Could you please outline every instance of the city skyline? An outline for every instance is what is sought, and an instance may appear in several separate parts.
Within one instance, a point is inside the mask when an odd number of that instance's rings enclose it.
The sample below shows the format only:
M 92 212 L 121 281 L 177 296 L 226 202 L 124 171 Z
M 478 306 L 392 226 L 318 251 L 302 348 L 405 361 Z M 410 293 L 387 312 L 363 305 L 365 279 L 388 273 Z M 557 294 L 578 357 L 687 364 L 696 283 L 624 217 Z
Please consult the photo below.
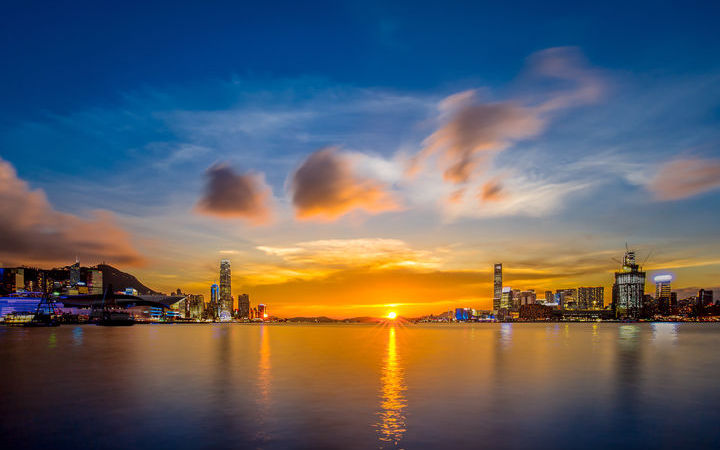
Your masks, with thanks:
M 389 309 L 408 316 L 448 310 L 462 304 L 491 310 L 494 296 L 493 264 L 503 262 L 502 286 L 546 291 L 603 285 L 607 304 L 624 242 L 637 249 L 647 275 L 644 292 L 654 292 L 653 277 L 672 272 L 674 290 L 720 289 L 720 114 L 720 64 L 717 59 L 720 41 L 714 31 L 715 4 L 686 8 L 668 4 L 647 6 L 612 4 L 543 8 L 527 2 L 525 15 L 503 5 L 421 6 L 410 8 L 374 3 L 329 5 L 321 16 L 288 4 L 296 18 L 276 18 L 261 6 L 200 12 L 196 26 L 181 30 L 166 21 L 166 8 L 155 4 L 139 16 L 128 11 L 109 12 L 92 5 L 75 12 L 9 8 L 1 23 L 13 39 L 0 85 L 5 100 L 0 108 L 0 268 L 23 264 L 51 267 L 79 260 L 88 265 L 106 262 L 137 276 L 154 289 L 209 295 L 221 260 L 232 260 L 232 275 L 224 285 L 281 315 L 384 316 Z M 24 31 L 41 26 L 52 41 Z M 173 5 L 178 18 L 195 12 Z M 436 17 L 436 33 L 426 33 Z

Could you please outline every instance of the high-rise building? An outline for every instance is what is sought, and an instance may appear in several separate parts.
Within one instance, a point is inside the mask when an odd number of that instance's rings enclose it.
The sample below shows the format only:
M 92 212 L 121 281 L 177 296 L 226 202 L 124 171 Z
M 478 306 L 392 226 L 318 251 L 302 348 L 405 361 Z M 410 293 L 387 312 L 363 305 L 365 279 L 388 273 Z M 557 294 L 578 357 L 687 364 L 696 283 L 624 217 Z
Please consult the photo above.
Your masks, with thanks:
M 69 266 L 69 278 L 70 286 L 74 287 L 77 286 L 80 281 L 80 264 L 78 260 L 76 258 L 76 261 L 73 265 Z
M 210 307 L 212 318 L 215 318 L 219 317 L 221 310 L 219 299 L 219 286 L 216 284 L 212 284 L 211 288 Z
M 250 303 L 248 294 L 238 294 L 238 318 L 249 318 Z
M 612 303 L 613 309 L 617 318 L 638 318 L 642 307 L 646 274 L 635 261 L 635 251 L 627 250 L 623 259 L 623 264 L 620 271 L 615 273 L 615 283 L 613 284 Z
M 554 303 L 554 296 L 552 292 L 552 291 L 547 290 L 549 291 L 545 291 L 545 302 L 548 303 Z
M 511 309 L 513 300 L 512 287 L 503 287 L 501 291 L 501 296 L 499 304 L 497 309 Z
M 557 289 L 555 297 L 558 304 L 562 309 L 577 309 L 577 290 L 573 288 L 569 289 Z
M 228 312 L 229 314 L 233 309 L 233 301 L 231 291 L 231 277 L 230 260 L 222 260 L 220 264 L 219 291 L 219 295 L 220 309 Z
M 713 304 L 713 290 L 704 289 L 700 289 L 697 296 L 698 300 L 698 304 L 704 306 L 708 306 Z
M 90 269 L 88 275 L 88 283 L 89 293 L 94 294 L 101 294 L 103 291 L 103 282 L 102 271 L 95 269 Z
M 264 319 L 268 318 L 267 308 L 265 304 L 258 304 L 257 309 L 257 317 L 264 320 Z
M 501 307 L 501 301 L 503 292 L 502 281 L 502 263 L 498 263 L 494 265 L 494 279 L 493 302 L 493 309 L 498 311 Z
M 659 314 L 669 314 L 671 307 L 671 287 L 672 275 L 666 274 L 654 276 L 653 280 L 656 285 L 655 299 Z
M 577 290 L 577 298 L 576 300 L 578 309 L 583 310 L 602 309 L 604 306 L 604 287 L 601 286 L 597 287 L 579 287 Z

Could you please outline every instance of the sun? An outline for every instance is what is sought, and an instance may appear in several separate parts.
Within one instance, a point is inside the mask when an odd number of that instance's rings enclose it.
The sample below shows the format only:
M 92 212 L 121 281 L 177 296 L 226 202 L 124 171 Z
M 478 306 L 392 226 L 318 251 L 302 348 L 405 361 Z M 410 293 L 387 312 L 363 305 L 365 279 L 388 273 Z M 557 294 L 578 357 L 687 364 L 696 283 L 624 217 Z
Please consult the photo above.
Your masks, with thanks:
M 397 315 L 397 313 L 395 312 L 389 312 L 387 316 L 387 318 L 392 320 L 396 319 Z

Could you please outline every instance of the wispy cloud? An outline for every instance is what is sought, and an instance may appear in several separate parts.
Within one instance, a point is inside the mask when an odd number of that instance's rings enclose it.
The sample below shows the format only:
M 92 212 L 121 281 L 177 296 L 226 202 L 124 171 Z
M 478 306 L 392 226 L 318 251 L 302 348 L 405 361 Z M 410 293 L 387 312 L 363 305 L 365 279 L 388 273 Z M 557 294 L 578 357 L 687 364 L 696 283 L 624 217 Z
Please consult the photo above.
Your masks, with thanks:
M 656 199 L 665 201 L 682 199 L 720 188 L 720 159 L 683 158 L 685 159 L 676 159 L 662 164 L 653 178 L 645 186 L 654 194 Z

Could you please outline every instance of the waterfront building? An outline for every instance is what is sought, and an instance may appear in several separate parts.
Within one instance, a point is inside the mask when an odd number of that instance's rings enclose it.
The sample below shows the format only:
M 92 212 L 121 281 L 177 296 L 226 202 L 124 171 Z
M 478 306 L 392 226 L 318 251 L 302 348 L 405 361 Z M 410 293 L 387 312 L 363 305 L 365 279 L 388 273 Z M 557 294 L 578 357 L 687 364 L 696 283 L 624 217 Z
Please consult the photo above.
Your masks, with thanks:
M 671 303 L 671 287 L 672 275 L 666 274 L 655 276 L 653 280 L 656 285 L 655 300 L 657 307 L 659 313 L 666 315 L 670 313 Z
M 577 290 L 573 288 L 569 289 L 562 289 L 556 290 L 556 303 L 559 303 L 560 308 L 567 309 L 575 309 L 577 306 Z
M 231 275 L 230 260 L 221 260 L 220 266 L 219 287 L 219 294 L 220 310 L 230 313 L 233 309 L 233 300 L 231 292 Z
M 549 290 L 548 290 L 546 291 L 545 292 L 545 302 L 548 303 L 553 303 L 555 302 L 555 298 L 553 292 Z
M 216 283 L 211 286 L 211 293 L 209 309 L 210 309 L 210 313 L 213 319 L 218 318 L 220 313 L 219 294 L 219 287 Z
M 501 293 L 501 297 L 498 310 L 501 309 L 510 309 L 512 305 L 512 291 L 511 287 L 503 287 Z
M 623 259 L 623 264 L 620 271 L 615 272 L 615 281 L 613 285 L 612 300 L 613 310 L 617 318 L 626 318 L 635 319 L 639 317 L 641 311 L 644 293 L 644 289 L 646 274 L 635 261 L 635 251 L 627 250 Z
M 579 287 L 577 290 L 577 308 L 582 310 L 601 309 L 604 307 L 604 287 L 601 286 L 597 287 Z
M 535 291 L 531 289 L 532 290 L 522 291 L 518 292 L 517 297 L 516 303 L 518 308 L 519 308 L 525 305 L 535 304 L 536 300 L 536 295 Z
M 258 304 L 257 309 L 257 317 L 263 320 L 267 318 L 268 317 L 267 308 L 265 304 Z
M 239 294 L 238 297 L 238 318 L 249 318 L 249 312 L 250 308 L 249 295 L 247 294 Z
M 713 304 L 713 290 L 701 289 L 698 292 L 698 304 L 704 306 L 708 306 Z
M 501 303 L 503 291 L 502 282 L 502 263 L 498 263 L 494 265 L 494 270 L 493 309 L 497 311 L 501 308 Z

